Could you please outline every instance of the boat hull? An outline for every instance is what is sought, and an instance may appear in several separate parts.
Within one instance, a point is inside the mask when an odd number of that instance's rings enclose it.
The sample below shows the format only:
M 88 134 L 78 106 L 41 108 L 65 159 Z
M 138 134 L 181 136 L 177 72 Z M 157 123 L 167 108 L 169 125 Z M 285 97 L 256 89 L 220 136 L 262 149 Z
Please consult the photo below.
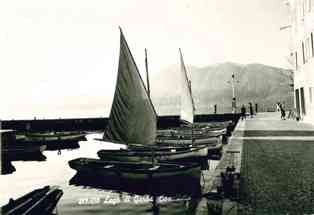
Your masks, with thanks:
M 60 188 L 47 186 L 46 187 L 39 189 L 37 189 L 15 200 L 10 200 L 9 203 L 1 207 L 1 211 L 3 215 L 16 214 L 52 214 L 56 206 L 56 205 L 62 196 L 63 192 Z
M 62 135 L 58 133 L 57 134 L 51 133 L 39 133 L 23 135 L 18 135 L 16 139 L 17 146 L 18 145 L 23 146 L 40 146 L 45 145 L 47 146 L 45 150 L 54 150 L 71 149 L 75 149 L 80 147 L 79 145 L 79 141 L 83 141 L 86 140 L 85 134 L 79 134 L 75 133 L 75 134 L 69 132 Z
M 179 127 L 181 128 L 177 128 L 162 130 L 158 130 L 157 133 L 157 138 L 160 137 L 182 137 L 186 138 L 191 139 L 192 134 L 191 127 Z M 213 137 L 217 137 L 221 135 L 225 135 L 227 131 L 228 130 L 224 127 L 220 127 L 222 128 L 205 128 L 197 129 L 193 128 L 193 137 L 196 138 Z
M 156 143 L 161 145 L 164 144 L 179 144 L 177 145 L 184 144 L 191 144 L 192 142 L 191 138 L 189 139 L 185 139 L 174 137 L 157 137 L 156 139 Z M 196 138 L 193 140 L 193 144 L 215 144 L 219 142 L 220 140 L 220 138 L 214 137 L 210 137 L 208 138 Z
M 85 135 L 85 134 L 78 133 L 80 134 L 73 133 L 75 134 L 69 133 L 64 133 L 66 134 L 60 133 L 37 133 L 33 134 L 26 134 L 26 140 L 28 141 L 39 142 L 62 141 L 79 141 L 86 140 Z
M 92 174 L 96 173 L 101 175 L 104 177 L 111 177 L 117 178 L 121 180 L 141 181 L 152 180 L 166 180 L 170 178 L 179 177 L 190 177 L 199 180 L 201 171 L 200 165 L 196 163 L 184 165 L 175 164 L 167 163 L 158 163 L 154 166 L 150 163 L 125 162 L 111 161 L 105 161 L 97 159 L 83 158 L 80 158 L 69 161 L 69 166 L 79 172 L 85 172 Z
M 120 193 L 122 192 L 130 194 L 142 195 L 159 196 L 172 196 L 177 197 L 181 196 L 188 197 L 186 196 L 196 197 L 200 197 L 202 192 L 201 189 L 200 181 L 196 176 L 196 179 L 184 177 L 184 180 L 178 180 L 175 176 L 173 181 L 171 178 L 167 178 L 167 180 L 159 181 L 144 181 L 116 180 L 110 177 L 104 177 L 98 174 L 93 173 L 93 174 L 81 172 L 77 172 L 70 180 L 69 183 L 70 185 L 79 186 L 89 189 L 90 188 L 106 190 L 112 190 Z
M 147 161 L 152 161 L 152 157 L 158 161 L 169 161 L 187 158 L 206 157 L 208 156 L 208 148 L 207 144 L 202 146 L 198 146 L 176 147 L 164 147 L 153 149 L 153 150 L 145 148 L 137 148 L 139 147 L 129 149 L 113 150 L 101 150 L 97 153 L 99 157 L 103 160 L 126 161 L 138 162 Z

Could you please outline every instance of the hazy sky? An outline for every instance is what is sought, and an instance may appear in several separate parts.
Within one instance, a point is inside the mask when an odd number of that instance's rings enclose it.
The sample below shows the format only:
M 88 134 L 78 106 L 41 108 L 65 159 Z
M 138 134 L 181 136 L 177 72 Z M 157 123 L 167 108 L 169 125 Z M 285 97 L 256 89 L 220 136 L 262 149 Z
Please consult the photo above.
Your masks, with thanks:
M 115 86 L 119 48 L 119 34 L 118 25 L 122 28 L 141 73 L 144 75 L 144 48 L 148 48 L 150 73 L 155 73 L 171 64 L 179 64 L 178 48 L 181 46 L 186 64 L 200 67 L 205 65 L 227 61 L 242 63 L 258 62 L 279 67 L 288 67 L 285 57 L 288 53 L 288 31 L 279 31 L 279 27 L 288 23 L 288 8 L 282 0 L 160 0 L 156 1 L 148 0 L 36 0 L 0 1 L 0 72 L 1 76 L 0 91 L 1 104 L 0 109 L 0 118 L 28 118 L 33 116 L 44 117 L 95 116 L 108 115 Z

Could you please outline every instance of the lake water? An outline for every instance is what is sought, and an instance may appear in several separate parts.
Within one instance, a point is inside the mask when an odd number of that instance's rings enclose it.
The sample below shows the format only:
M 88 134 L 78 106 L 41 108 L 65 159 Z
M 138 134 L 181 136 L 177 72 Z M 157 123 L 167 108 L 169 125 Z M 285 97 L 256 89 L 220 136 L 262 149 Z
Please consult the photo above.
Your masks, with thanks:
M 153 214 L 194 214 L 196 206 L 200 199 L 194 199 L 187 196 L 181 197 L 172 197 L 162 196 L 157 198 L 158 204 L 158 210 L 153 210 L 153 197 L 148 195 L 134 195 L 124 192 L 118 192 L 107 189 L 103 189 L 80 186 L 69 185 L 69 181 L 77 172 L 68 166 L 68 161 L 80 157 L 98 158 L 96 154 L 98 150 L 106 148 L 121 148 L 115 144 L 104 144 L 92 139 L 101 135 L 99 134 L 92 134 L 87 136 L 88 141 L 80 142 L 80 148 L 75 150 L 63 150 L 60 156 L 57 151 L 46 151 L 42 153 L 47 157 L 47 161 L 39 162 L 28 161 L 26 162 L 20 161 L 12 162 L 16 169 L 16 171 L 8 175 L 0 175 L 0 205 L 6 204 L 10 198 L 17 198 L 35 189 L 48 185 L 56 185 L 60 186 L 64 193 L 58 204 L 57 208 L 58 214 L 73 214 L 77 215 L 84 214 Z M 213 171 L 218 163 L 218 161 L 209 161 L 210 171 Z

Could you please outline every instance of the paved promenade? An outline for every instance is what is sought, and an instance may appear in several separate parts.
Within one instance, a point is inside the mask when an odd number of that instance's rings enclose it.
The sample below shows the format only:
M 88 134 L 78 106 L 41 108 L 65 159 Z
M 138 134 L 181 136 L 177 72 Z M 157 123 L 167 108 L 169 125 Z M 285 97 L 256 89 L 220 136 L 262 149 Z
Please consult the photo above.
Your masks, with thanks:
M 226 166 L 235 165 L 236 171 L 241 173 L 240 196 L 240 201 L 237 203 L 228 201 L 224 201 L 222 214 L 310 214 L 314 214 L 314 127 L 313 125 L 293 120 L 280 120 L 280 113 L 276 112 L 274 113 L 260 113 L 256 116 L 239 121 L 228 144 L 224 148 L 223 156 L 219 164 L 215 170 L 204 174 L 207 185 L 204 190 L 206 192 L 214 191 L 219 183 L 219 174 L 225 170 Z M 199 203 L 198 214 L 203 214 L 209 206 L 204 200 Z
M 242 205 L 245 209 L 243 214 L 261 214 L 304 214 L 313 213 L 314 205 L 314 127 L 313 125 L 291 120 L 280 120 L 280 113 L 260 113 L 255 117 L 240 122 L 233 134 L 232 141 L 242 143 L 242 151 L 241 174 L 242 178 L 241 189 L 241 201 Z

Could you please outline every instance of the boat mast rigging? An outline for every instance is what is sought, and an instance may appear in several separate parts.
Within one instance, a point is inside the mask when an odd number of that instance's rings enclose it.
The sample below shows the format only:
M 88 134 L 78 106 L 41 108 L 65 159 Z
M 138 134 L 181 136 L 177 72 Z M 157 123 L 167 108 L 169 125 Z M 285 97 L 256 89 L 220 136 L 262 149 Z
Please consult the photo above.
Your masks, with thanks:
M 151 98 L 150 95 L 150 85 L 149 78 L 148 65 L 147 54 L 147 50 L 145 47 L 145 64 L 146 74 L 147 88 L 147 92 L 149 100 Z M 152 160 L 152 165 L 155 166 L 155 151 L 153 147 L 154 146 L 151 146 Z
M 146 72 L 147 86 L 147 90 L 148 96 L 150 99 L 150 85 L 149 78 L 148 67 L 147 54 L 147 50 L 145 47 L 145 64 Z

